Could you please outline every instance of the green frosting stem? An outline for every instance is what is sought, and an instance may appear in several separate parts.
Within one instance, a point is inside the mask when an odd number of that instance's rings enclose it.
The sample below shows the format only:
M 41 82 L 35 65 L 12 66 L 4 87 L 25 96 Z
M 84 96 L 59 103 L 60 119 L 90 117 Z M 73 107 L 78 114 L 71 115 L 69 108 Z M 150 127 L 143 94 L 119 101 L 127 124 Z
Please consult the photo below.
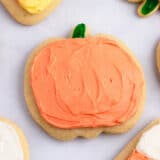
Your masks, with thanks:
M 160 3 L 159 0 L 145 0 L 144 4 L 141 8 L 141 12 L 143 15 L 147 15 L 154 11 L 156 8 L 158 9 Z
M 80 24 L 78 24 L 75 28 L 73 32 L 72 38 L 85 38 L 86 30 L 86 25 L 82 23 Z

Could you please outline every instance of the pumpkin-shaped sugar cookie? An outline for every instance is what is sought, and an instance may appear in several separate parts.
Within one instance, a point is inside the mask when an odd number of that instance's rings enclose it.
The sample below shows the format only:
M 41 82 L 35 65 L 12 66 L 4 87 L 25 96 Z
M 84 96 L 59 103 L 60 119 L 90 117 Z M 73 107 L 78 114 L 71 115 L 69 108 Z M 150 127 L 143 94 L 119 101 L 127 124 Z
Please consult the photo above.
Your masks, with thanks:
M 106 35 L 89 36 L 85 24 L 79 24 L 73 31 L 72 38 L 62 39 L 59 38 L 51 39 L 43 43 L 37 48 L 33 52 L 30 56 L 26 64 L 24 81 L 25 93 L 25 98 L 30 112 L 35 121 L 42 127 L 52 136 L 61 140 L 69 140 L 79 136 L 90 138 L 95 137 L 102 132 L 109 133 L 122 133 L 127 131 L 135 125 L 143 109 L 145 94 L 145 82 L 142 69 L 130 50 L 126 46 L 116 39 Z
M 29 154 L 28 145 L 24 135 L 23 134 L 20 128 L 15 125 L 14 123 L 6 119 L 2 118 L 0 118 L 0 160 L 29 160 Z
M 41 21 L 49 15 L 57 6 L 60 2 L 62 0 L 0 0 L 0 1 L 7 10 L 16 21 L 22 24 L 27 25 L 32 25 L 37 23 Z

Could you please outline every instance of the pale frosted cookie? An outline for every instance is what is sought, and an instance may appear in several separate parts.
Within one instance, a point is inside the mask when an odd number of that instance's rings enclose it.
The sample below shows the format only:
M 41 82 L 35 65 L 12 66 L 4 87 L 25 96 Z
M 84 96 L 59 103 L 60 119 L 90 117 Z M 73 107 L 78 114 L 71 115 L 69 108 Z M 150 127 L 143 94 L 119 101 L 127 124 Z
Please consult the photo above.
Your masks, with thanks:
M 159 141 L 160 137 L 160 119 L 157 119 L 151 123 L 144 129 L 138 133 L 136 137 L 132 140 L 131 141 L 119 154 L 114 160 L 160 160 L 160 145 Z
M 131 52 L 123 43 L 110 36 L 104 35 L 90 36 L 85 25 L 86 24 L 79 24 L 73 31 L 72 38 L 64 39 L 57 38 L 48 40 L 43 43 L 32 52 L 27 61 L 25 69 L 24 82 L 24 93 L 28 108 L 34 120 L 50 135 L 61 140 L 69 140 L 79 136 L 87 138 L 92 138 L 98 136 L 101 132 L 110 133 L 122 133 L 126 132 L 134 126 L 142 113 L 145 97 L 145 79 L 140 65 Z
M 16 21 L 22 24 L 27 25 L 32 25 L 37 23 L 41 21 L 47 17 L 57 6 L 60 2 L 62 0 L 0 0 L 0 1 L 10 14 Z
M 157 11 L 159 9 L 160 5 L 160 1 L 158 0 L 128 0 L 129 2 L 138 3 L 136 2 L 140 3 L 139 7 L 138 8 L 138 15 L 144 17 L 150 16 L 151 15 Z
M 6 119 L 2 118 L 0 118 L 0 160 L 29 160 L 29 151 L 27 142 L 25 137 L 20 128 L 15 125 L 14 123 Z

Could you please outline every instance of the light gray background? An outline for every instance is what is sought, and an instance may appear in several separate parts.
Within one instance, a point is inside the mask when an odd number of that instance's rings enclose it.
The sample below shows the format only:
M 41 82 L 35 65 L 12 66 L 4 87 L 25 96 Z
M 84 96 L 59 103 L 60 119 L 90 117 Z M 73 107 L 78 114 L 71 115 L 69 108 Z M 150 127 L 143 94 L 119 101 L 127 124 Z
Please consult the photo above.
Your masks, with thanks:
M 155 49 L 160 37 L 160 11 L 146 19 L 139 18 L 136 14 L 136 5 L 127 3 L 127 0 L 63 0 L 60 6 L 45 20 L 39 24 L 31 27 L 27 27 L 17 24 L 8 14 L 2 6 L 0 6 L 0 115 L 8 118 L 16 122 L 24 131 L 29 143 L 30 147 L 31 160 L 91 160 L 111 160 L 136 133 L 149 122 L 160 115 L 160 81 L 156 72 L 155 59 Z M 144 70 L 147 83 L 147 99 L 145 107 L 145 111 L 141 119 L 134 129 L 128 133 L 123 135 L 117 135 L 113 136 L 109 135 L 102 135 L 92 140 L 77 139 L 71 142 L 59 142 L 49 137 L 31 118 L 27 110 L 23 94 L 23 72 L 25 63 L 28 56 L 34 47 L 44 40 L 50 37 L 67 37 L 73 26 L 81 22 L 83 22 L 89 25 L 93 34 L 100 33 L 112 34 L 123 41 L 134 51 Z

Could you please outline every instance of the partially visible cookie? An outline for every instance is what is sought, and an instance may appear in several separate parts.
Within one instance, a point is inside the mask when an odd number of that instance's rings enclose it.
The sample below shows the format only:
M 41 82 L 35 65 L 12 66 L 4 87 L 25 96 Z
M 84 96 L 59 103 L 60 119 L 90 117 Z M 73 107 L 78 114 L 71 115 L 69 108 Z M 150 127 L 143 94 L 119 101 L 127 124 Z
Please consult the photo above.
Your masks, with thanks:
M 160 123 L 160 119 L 158 119 L 152 122 L 145 128 L 136 135 L 131 141 L 114 159 L 115 160 L 146 160 L 157 159 L 156 157 L 158 156 L 158 158 L 160 157 L 159 155 L 160 151 L 158 146 L 159 144 L 159 139 Z
M 50 135 L 59 140 L 70 140 L 79 136 L 87 138 L 92 138 L 97 136 L 102 132 L 115 134 L 126 132 L 134 126 L 138 120 L 143 110 L 145 95 L 145 79 L 140 65 L 131 52 L 124 44 L 115 38 L 105 35 L 90 36 L 84 23 L 77 25 L 72 34 L 72 38 L 64 39 L 51 39 L 44 42 L 33 51 L 26 62 L 24 77 L 24 93 L 26 102 L 29 110 L 34 120 Z
M 16 21 L 24 25 L 33 25 L 40 22 L 41 21 L 47 17 L 57 6 L 60 2 L 62 0 L 0 0 L 0 1 L 10 14 Z
M 157 11 L 159 9 L 160 5 L 160 4 L 159 0 L 127 0 L 130 2 L 136 3 L 140 3 L 140 4 L 138 8 L 138 15 L 142 17 L 146 17 L 151 15 Z
M 29 151 L 27 142 L 25 137 L 23 133 L 19 127 L 17 127 L 17 125 L 10 121 L 6 119 L 2 118 L 0 118 L 0 159 L 3 160 L 29 160 Z
M 160 73 L 160 43 L 159 43 L 156 50 L 156 56 L 157 58 L 156 57 L 158 70 Z

